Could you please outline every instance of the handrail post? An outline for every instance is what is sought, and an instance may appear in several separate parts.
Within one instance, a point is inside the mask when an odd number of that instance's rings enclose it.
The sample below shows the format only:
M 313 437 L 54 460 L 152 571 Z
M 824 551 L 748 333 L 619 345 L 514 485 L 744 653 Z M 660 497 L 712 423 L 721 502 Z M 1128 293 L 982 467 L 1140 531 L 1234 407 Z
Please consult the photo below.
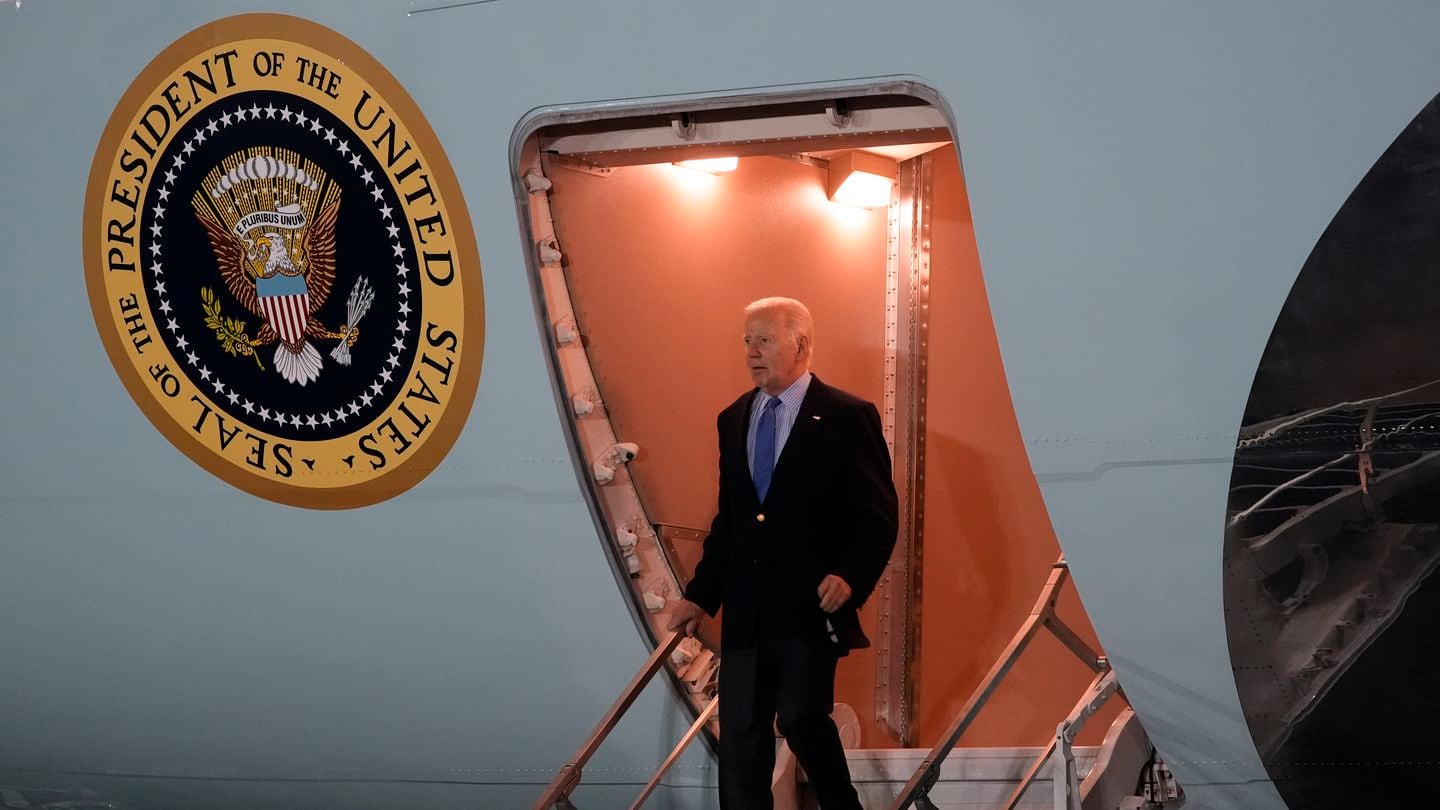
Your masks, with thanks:
M 1054 757 L 1052 777 L 1054 804 L 1055 810 L 1081 810 L 1079 779 L 1072 746 L 1072 740 L 1075 730 L 1071 728 L 1071 723 L 1067 720 L 1058 724 L 1055 739 L 1056 751 Z
M 550 810 L 569 806 L 568 796 L 580 783 L 584 767 L 643 689 L 684 637 L 684 633 L 674 632 L 656 648 L 639 671 L 630 681 L 607 713 L 595 728 L 574 757 L 561 768 L 534 806 L 534 810 Z

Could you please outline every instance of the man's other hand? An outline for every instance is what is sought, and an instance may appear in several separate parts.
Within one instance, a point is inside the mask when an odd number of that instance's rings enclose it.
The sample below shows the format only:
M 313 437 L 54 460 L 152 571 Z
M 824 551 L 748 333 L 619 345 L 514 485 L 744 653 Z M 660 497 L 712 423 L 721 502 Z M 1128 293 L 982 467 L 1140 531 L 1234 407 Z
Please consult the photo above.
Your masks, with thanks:
M 827 613 L 833 613 L 848 601 L 852 594 L 851 588 L 846 581 L 837 575 L 832 574 L 826 576 L 819 585 L 817 592 L 820 599 L 820 608 Z
M 694 637 L 704 612 L 702 608 L 693 602 L 682 599 L 675 603 L 672 609 L 668 629 L 672 631 L 681 630 L 689 637 Z

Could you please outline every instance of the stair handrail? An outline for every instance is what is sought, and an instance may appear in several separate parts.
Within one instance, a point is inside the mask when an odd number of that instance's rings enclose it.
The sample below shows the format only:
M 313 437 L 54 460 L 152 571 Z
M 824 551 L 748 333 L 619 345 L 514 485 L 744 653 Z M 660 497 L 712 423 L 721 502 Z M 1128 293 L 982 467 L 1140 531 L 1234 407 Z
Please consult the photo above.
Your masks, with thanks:
M 719 700 L 718 696 L 711 699 L 692 725 L 677 743 L 630 806 L 629 810 L 639 810 L 684 751 L 705 726 L 717 709 Z
M 913 806 L 926 810 L 935 807 L 927 796 L 939 779 L 943 761 L 974 721 L 983 707 L 1041 627 L 1047 629 L 1088 667 L 1098 675 L 1109 667 L 1097 653 L 1056 615 L 1055 609 L 1061 590 L 1069 575 L 1068 565 L 1063 555 L 1053 564 L 1049 577 L 1029 615 L 983 679 L 973 692 L 941 739 L 930 751 L 890 806 L 888 810 L 905 810 Z
M 683 632 L 674 632 L 658 645 L 576 753 L 557 773 L 537 802 L 533 806 L 533 810 L 568 810 L 574 806 L 569 800 L 570 794 L 581 782 L 584 767 L 654 675 L 663 667 L 665 661 L 685 637 Z

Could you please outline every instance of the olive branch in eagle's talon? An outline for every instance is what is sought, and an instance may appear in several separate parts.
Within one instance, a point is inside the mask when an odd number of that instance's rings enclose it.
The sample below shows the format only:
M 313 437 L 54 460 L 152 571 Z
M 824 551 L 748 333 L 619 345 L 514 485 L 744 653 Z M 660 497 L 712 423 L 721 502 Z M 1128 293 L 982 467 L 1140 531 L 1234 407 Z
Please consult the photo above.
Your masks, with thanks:
M 216 295 L 209 287 L 201 287 L 202 308 L 205 314 L 204 323 L 214 331 L 225 352 L 234 356 L 252 356 L 261 370 L 266 369 L 254 348 L 259 344 L 246 334 L 247 327 L 244 322 L 237 318 L 225 317 L 221 314 L 220 304 Z

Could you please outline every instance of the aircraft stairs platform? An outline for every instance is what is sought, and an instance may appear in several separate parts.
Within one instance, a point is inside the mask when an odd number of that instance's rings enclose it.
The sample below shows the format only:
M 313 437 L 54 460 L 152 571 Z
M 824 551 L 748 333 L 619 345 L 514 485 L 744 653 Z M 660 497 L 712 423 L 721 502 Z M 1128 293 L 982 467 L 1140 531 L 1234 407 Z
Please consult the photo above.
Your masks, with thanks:
M 1026 770 L 1042 753 L 1042 748 L 975 748 L 961 747 L 952 751 L 943 763 L 939 777 L 928 793 L 929 802 L 942 810 L 1000 807 L 1018 788 Z M 923 749 L 854 749 L 847 754 L 855 786 L 865 807 L 888 807 L 899 794 L 910 777 L 921 765 L 928 751 Z M 1020 795 L 1016 808 L 1053 808 L 1053 776 L 1044 774 L 1033 781 Z M 1097 747 L 1076 747 L 1073 752 L 1077 773 L 1082 780 L 1093 768 L 1098 752 Z M 801 773 L 794 807 L 802 810 L 818 810 L 819 805 Z
M 1088 719 L 1121 691 L 1109 664 L 1058 618 L 1054 608 L 1069 574 L 1063 558 L 1056 562 L 1034 608 L 934 747 L 927 749 L 846 749 L 853 781 L 864 807 L 921 810 L 1046 808 L 1050 810 L 1127 810 L 1131 808 L 1174 809 L 1183 805 L 1183 794 L 1155 753 L 1135 713 L 1127 707 L 1116 717 L 1100 746 L 1075 746 L 1073 742 Z M 1067 717 L 1058 720 L 1055 735 L 1046 746 L 1011 748 L 961 747 L 958 742 L 1040 629 L 1048 630 L 1096 674 Z M 577 810 L 570 797 L 580 785 L 584 766 L 653 676 L 665 665 L 684 638 L 677 632 L 662 640 L 573 758 L 562 767 L 534 805 L 534 810 Z M 782 738 L 777 736 L 777 754 L 772 786 L 776 810 L 819 808 L 803 772 Z M 685 749 L 712 722 L 720 697 L 716 696 L 701 708 L 696 719 L 633 802 L 630 810 L 641 809 Z M 853 721 L 853 709 L 838 703 L 835 716 L 844 741 L 846 737 L 846 712 Z
M 956 747 L 944 758 L 937 781 L 928 789 L 929 806 L 941 810 L 977 810 L 981 808 L 1015 808 L 1019 810 L 1053 810 L 1058 807 L 1055 785 L 1057 766 L 1049 761 L 1022 790 L 1028 771 L 1050 751 L 1045 747 Z M 1137 777 L 1150 757 L 1149 742 L 1133 712 L 1126 709 L 1114 723 L 1100 746 L 1076 746 L 1071 749 L 1073 771 L 1078 782 L 1081 810 L 1113 810 L 1135 792 Z M 847 752 L 853 782 L 866 808 L 891 808 L 911 777 L 924 764 L 928 749 L 852 749 Z M 796 774 L 793 805 L 783 785 L 789 774 L 777 769 L 775 792 L 777 809 L 818 810 L 819 806 L 802 771 Z M 780 766 L 788 764 L 782 754 Z M 1162 772 L 1158 782 L 1167 781 Z M 913 807 L 926 807 L 917 801 Z

